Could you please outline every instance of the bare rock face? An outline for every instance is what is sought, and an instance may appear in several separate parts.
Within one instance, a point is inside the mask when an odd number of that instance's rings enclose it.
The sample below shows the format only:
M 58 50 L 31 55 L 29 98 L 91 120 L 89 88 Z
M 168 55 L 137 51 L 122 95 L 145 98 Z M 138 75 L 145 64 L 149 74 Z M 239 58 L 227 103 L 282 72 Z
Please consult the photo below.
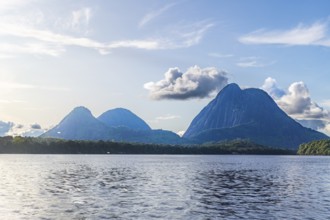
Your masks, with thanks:
M 267 93 L 260 89 L 251 88 L 242 90 L 237 84 L 230 84 L 220 91 L 216 98 L 209 103 L 193 120 L 183 137 L 195 140 L 199 142 L 216 141 L 228 140 L 240 138 L 244 139 L 248 139 L 257 143 L 278 147 L 297 148 L 299 144 L 313 140 L 327 138 L 327 136 L 321 133 L 304 127 L 288 116 L 285 112 L 280 109 L 274 101 Z

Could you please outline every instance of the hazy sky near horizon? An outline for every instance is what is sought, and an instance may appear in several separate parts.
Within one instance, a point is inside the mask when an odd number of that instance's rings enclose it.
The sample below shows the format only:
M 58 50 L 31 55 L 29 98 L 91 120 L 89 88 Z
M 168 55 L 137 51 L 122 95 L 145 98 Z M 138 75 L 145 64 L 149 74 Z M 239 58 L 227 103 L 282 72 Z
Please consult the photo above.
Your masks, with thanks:
M 226 83 L 236 82 L 243 88 L 251 87 L 264 88 L 288 114 L 322 131 L 330 131 L 328 109 L 330 109 L 330 31 L 330 2 L 326 0 L 271 0 L 267 1 L 253 0 L 246 1 L 230 0 L 195 0 L 191 1 L 125 0 L 120 1 L 110 0 L 10 0 L 0 0 L 0 121 L 13 122 L 0 124 L 0 129 L 26 129 L 23 131 L 46 129 L 56 124 L 76 106 L 86 106 L 96 116 L 112 108 L 121 107 L 129 109 L 145 120 L 153 128 L 161 128 L 176 132 L 186 130 L 191 121 Z

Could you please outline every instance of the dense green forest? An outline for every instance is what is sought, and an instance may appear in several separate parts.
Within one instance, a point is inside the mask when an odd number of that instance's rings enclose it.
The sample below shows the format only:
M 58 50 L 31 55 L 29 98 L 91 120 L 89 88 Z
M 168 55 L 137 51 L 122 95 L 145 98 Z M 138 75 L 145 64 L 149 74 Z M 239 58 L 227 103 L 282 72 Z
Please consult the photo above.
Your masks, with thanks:
M 236 140 L 232 141 L 197 145 L 163 145 L 151 144 L 131 143 L 104 141 L 77 141 L 57 139 L 48 138 L 16 137 L 7 136 L 5 137 L 0 137 L 0 153 L 5 154 L 266 154 L 282 155 L 287 154 L 295 154 L 295 152 L 289 150 L 265 147 L 245 140 Z
M 313 141 L 308 143 L 302 144 L 300 146 L 298 150 L 297 154 L 302 155 L 330 155 L 330 140 L 320 140 L 316 141 Z

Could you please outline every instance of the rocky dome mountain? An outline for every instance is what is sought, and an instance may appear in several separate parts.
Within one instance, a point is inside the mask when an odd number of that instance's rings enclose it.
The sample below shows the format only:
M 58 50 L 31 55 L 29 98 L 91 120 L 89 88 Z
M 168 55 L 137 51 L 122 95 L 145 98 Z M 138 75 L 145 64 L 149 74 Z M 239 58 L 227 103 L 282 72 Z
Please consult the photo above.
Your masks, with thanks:
M 46 138 L 55 138 L 71 140 L 95 140 L 112 141 L 125 142 L 144 143 L 167 144 L 180 144 L 185 142 L 178 135 L 170 131 L 162 130 L 153 130 L 140 118 L 130 111 L 122 108 L 110 110 L 101 115 L 98 119 L 94 117 L 90 111 L 84 107 L 76 107 L 56 126 L 43 134 L 39 137 Z
M 287 115 L 284 111 L 279 108 L 275 102 L 267 93 L 260 89 L 251 88 L 242 90 L 237 84 L 230 84 L 223 88 L 219 93 L 193 120 L 183 137 L 191 139 L 201 143 L 235 139 L 239 138 L 244 139 L 248 139 L 254 142 L 270 146 L 283 147 L 294 149 L 298 148 L 299 144 L 315 140 L 328 138 L 325 134 L 304 127 Z
M 97 119 L 109 127 L 115 127 L 113 128 L 120 127 L 124 127 L 135 130 L 151 130 L 151 129 L 147 123 L 129 110 L 122 108 L 118 108 L 107 111 L 98 117 Z
M 72 110 L 58 125 L 41 135 L 41 137 L 48 137 L 64 139 L 77 140 L 98 140 L 103 139 L 109 135 L 109 131 L 108 127 L 94 117 L 89 109 L 82 107 L 77 107 Z

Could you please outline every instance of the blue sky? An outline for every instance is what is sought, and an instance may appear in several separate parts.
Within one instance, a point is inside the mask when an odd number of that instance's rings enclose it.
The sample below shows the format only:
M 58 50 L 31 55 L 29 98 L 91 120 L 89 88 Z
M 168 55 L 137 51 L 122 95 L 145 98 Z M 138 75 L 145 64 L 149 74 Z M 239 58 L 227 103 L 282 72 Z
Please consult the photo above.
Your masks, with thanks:
M 330 88 L 327 84 L 330 80 L 330 38 L 329 1 L 314 0 L 268 1 L 255 0 L 243 1 L 200 0 L 188 1 L 125 0 L 123 1 L 35 0 L 0 1 L 0 120 L 4 122 L 0 127 L 4 132 L 9 129 L 11 133 L 38 133 L 41 128 L 46 129 L 56 124 L 70 111 L 77 106 L 86 106 L 97 116 L 109 109 L 120 107 L 128 108 L 145 120 L 153 128 L 162 128 L 176 132 L 185 130 L 193 118 L 214 96 L 225 84 L 233 82 L 238 83 L 242 88 L 253 87 L 265 89 L 289 115 L 325 132 L 329 131 Z

